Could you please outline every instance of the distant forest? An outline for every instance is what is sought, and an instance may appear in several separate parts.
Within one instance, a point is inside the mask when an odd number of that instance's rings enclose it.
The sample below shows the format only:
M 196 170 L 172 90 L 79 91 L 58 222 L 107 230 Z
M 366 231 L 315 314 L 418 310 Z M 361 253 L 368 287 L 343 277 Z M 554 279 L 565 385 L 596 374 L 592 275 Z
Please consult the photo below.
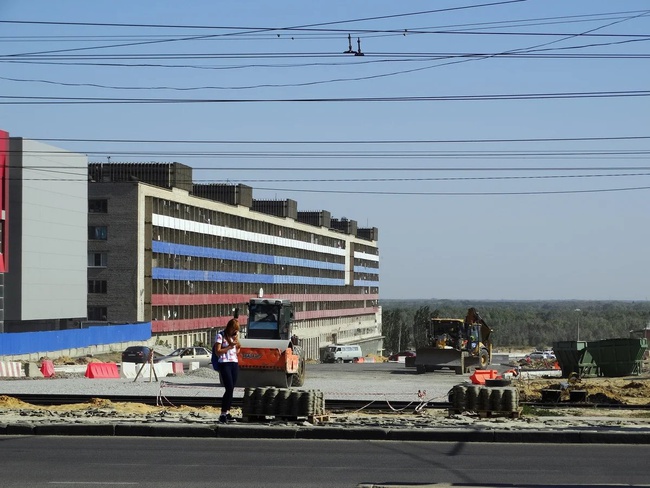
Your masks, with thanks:
M 642 337 L 641 331 L 650 325 L 650 302 L 604 301 L 478 301 L 429 299 L 431 300 L 381 300 L 384 347 L 386 353 L 415 349 L 425 342 L 425 323 L 432 317 L 464 318 L 469 307 L 474 307 L 493 330 L 493 346 L 500 350 L 512 348 L 550 349 L 555 341 L 591 341 L 615 338 Z

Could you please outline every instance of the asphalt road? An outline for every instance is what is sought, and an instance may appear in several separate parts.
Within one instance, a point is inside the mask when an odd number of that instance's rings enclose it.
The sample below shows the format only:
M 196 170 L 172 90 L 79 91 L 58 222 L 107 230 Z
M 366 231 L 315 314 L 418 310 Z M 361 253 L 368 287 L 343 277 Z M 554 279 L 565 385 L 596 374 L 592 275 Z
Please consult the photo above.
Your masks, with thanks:
M 188 488 L 226 486 L 233 488 L 288 486 L 315 488 L 354 487 L 364 485 L 455 483 L 461 486 L 500 486 L 555 487 L 573 485 L 594 487 L 621 484 L 629 486 L 647 486 L 648 476 L 643 460 L 650 455 L 650 446 L 543 444 L 521 445 L 439 442 L 344 441 L 237 439 L 136 438 L 20 436 L 6 436 L 0 442 L 1 487 L 5 488 L 86 487 L 123 487 Z

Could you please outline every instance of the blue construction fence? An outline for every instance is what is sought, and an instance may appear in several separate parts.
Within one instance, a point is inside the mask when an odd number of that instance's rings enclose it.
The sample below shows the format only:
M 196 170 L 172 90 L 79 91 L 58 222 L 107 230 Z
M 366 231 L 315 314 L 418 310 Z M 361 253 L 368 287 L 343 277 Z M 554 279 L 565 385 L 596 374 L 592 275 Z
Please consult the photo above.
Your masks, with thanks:
M 0 356 L 5 356 L 46 352 L 125 342 L 146 341 L 152 337 L 151 330 L 151 322 L 144 323 L 113 325 L 89 326 L 88 328 L 16 333 L 0 333 Z

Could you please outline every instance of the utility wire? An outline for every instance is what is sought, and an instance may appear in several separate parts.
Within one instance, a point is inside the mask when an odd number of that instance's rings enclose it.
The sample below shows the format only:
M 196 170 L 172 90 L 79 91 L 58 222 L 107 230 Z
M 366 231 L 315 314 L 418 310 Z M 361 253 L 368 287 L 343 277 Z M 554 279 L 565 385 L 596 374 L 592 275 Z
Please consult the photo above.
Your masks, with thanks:
M 210 85 L 185 87 L 169 86 L 121 86 L 93 83 L 65 82 L 42 79 L 32 79 L 0 77 L 2 80 L 20 83 L 37 83 L 71 87 L 87 87 L 114 90 L 124 90 L 133 91 L 144 90 L 149 91 L 156 90 L 179 91 L 222 90 L 247 90 L 265 88 L 303 87 L 354 81 L 360 81 L 393 75 L 389 72 L 381 74 L 358 77 L 336 78 L 301 82 L 283 83 L 261 83 L 249 85 L 229 86 L 223 86 Z M 490 57 L 494 58 L 527 59 L 624 59 L 633 60 L 650 58 L 650 54 L 602 54 L 588 53 L 584 54 L 568 53 L 560 53 L 556 54 L 527 52 L 522 54 L 512 53 L 501 54 L 475 53 L 441 54 L 437 55 L 430 53 L 404 53 L 408 58 L 398 60 L 398 55 L 394 53 L 387 54 L 391 59 L 368 61 L 362 63 L 367 64 L 374 63 L 415 62 L 428 62 L 446 59 L 458 59 L 469 60 L 473 58 L 484 59 Z M 628 40 L 609 43 L 596 43 L 579 46 L 569 46 L 555 49 L 569 50 L 639 41 Z M 247 67 L 271 67 L 274 65 L 249 65 L 247 66 L 232 66 L 218 68 L 223 70 L 232 69 L 241 69 Z M 305 63 L 281 66 L 285 68 L 298 67 L 306 67 Z M 343 65 L 348 66 L 361 63 L 329 63 L 331 65 Z M 156 65 L 160 67 L 181 67 L 176 65 Z M 375 53 L 374 56 L 387 56 L 383 53 Z M 130 63 L 123 66 L 136 67 Z M 650 37 L 643 40 L 650 41 Z M 328 63 L 321 63 L 322 67 Z
M 292 29 L 317 27 L 369 21 L 428 14 L 484 7 L 524 2 L 528 0 L 504 0 L 504 1 L 432 10 L 398 14 L 353 19 L 309 24 L 298 26 L 279 28 L 255 28 L 251 30 L 248 28 L 239 29 L 241 32 L 195 36 L 176 39 L 167 39 L 151 41 L 147 41 L 79 48 L 62 50 L 55 50 L 25 53 L 15 54 L 10 56 L 19 56 L 73 51 L 101 49 L 119 47 L 129 47 L 137 45 L 149 45 L 153 44 L 196 40 L 262 32 L 293 30 Z M 47 24 L 70 25 L 82 25 L 89 26 L 98 24 L 90 23 L 62 22 L 47 22 Z M 149 27 L 160 27 L 159 25 L 133 24 L 107 24 L 112 26 Z
M 307 182 L 327 183 L 336 182 L 412 182 L 439 181 L 488 181 L 511 180 L 533 180 L 556 179 L 578 179 L 620 177 L 639 177 L 650 176 L 650 173 L 620 173 L 618 174 L 592 174 L 570 175 L 546 175 L 524 176 L 497 176 L 475 177 L 449 177 L 427 178 L 352 178 L 330 179 L 238 179 L 239 182 L 255 183 L 266 182 L 298 182 L 302 183 Z M 197 182 L 205 180 L 193 180 Z
M 523 27 L 582 22 L 592 22 L 606 20 L 614 20 L 621 17 L 611 17 L 615 16 L 623 16 L 627 17 L 631 14 L 643 12 L 643 10 L 635 10 L 631 11 L 621 11 L 585 14 L 505 20 L 501 21 L 480 22 L 457 24 L 451 24 L 440 26 L 415 29 L 444 29 L 464 27 L 473 27 L 482 29 L 493 28 L 501 28 L 515 26 Z M 81 40 L 104 40 L 125 39 L 125 35 L 78 36 L 66 35 L 51 35 L 47 36 L 0 36 L 0 41 L 11 40 L 21 41 L 26 40 Z M 195 25 L 159 24 L 152 27 L 161 28 L 198 29 L 242 30 L 246 29 L 255 30 L 260 26 L 252 27 L 232 26 L 228 27 L 211 25 L 207 26 Z M 34 24 L 60 25 L 60 23 L 52 22 L 20 21 L 5 20 L 0 23 L 29 25 Z M 291 33 L 298 36 L 302 30 L 311 31 L 326 32 L 330 29 L 297 29 Z M 140 38 L 152 38 L 152 35 L 128 35 L 129 40 Z M 112 27 L 116 24 L 93 23 L 93 27 Z M 337 37 L 341 31 L 340 29 L 331 29 Z M 133 25 L 127 24 L 118 24 L 119 27 L 129 27 Z M 152 26 L 150 25 L 135 25 L 139 28 Z M 359 32 L 355 30 L 346 29 L 350 32 Z M 407 33 L 411 33 L 412 29 L 407 29 Z
M 640 177 L 650 176 L 650 173 L 618 173 L 616 174 L 590 174 L 568 175 L 545 175 L 523 176 L 496 176 L 474 177 L 445 177 L 423 178 L 321 178 L 315 179 L 297 178 L 285 179 L 287 178 L 244 179 L 238 178 L 237 181 L 243 183 L 277 183 L 281 182 L 302 183 L 341 183 L 404 182 L 455 181 L 493 181 L 526 180 L 586 179 L 599 178 Z M 9 176 L 9 180 L 51 181 L 71 181 L 66 179 L 56 178 L 14 177 Z M 179 181 L 185 183 L 227 183 L 231 180 L 217 179 L 193 179 Z M 26 172 L 31 171 L 81 176 L 79 174 L 68 171 L 54 171 L 31 167 L 22 169 Z M 87 181 L 88 177 L 84 174 L 82 180 Z
M 251 167 L 247 166 L 220 167 L 208 166 L 191 167 L 193 171 L 258 171 L 263 170 L 267 172 L 315 172 L 369 172 L 445 172 L 494 172 L 498 171 L 529 172 L 533 171 L 540 172 L 554 171 L 559 172 L 574 171 L 650 171 L 650 166 L 585 166 L 563 167 L 530 167 L 526 166 L 512 167 L 398 167 L 352 167 L 348 166 L 336 167 L 329 166 L 323 167 L 271 167 L 273 168 L 255 166 Z M 41 170 L 48 169 L 61 170 L 60 166 L 36 165 L 28 167 L 33 170 Z M 65 169 L 87 170 L 87 166 L 66 166 Z M 105 163 L 107 167 L 121 163 Z M 16 167 L 23 167 L 8 165 L 9 168 Z M 101 162 L 94 162 L 93 164 L 101 164 Z
M 610 150 L 594 151 L 530 151 L 526 152 L 506 151 L 489 152 L 445 151 L 441 152 L 417 151 L 354 152 L 324 151 L 314 152 L 206 152 L 139 151 L 93 150 L 78 149 L 73 152 L 81 153 L 91 157 L 105 157 L 107 152 L 113 157 L 163 157 L 167 158 L 180 157 L 204 157 L 238 159 L 258 159 L 269 160 L 280 159 L 284 160 L 295 159 L 369 159 L 373 160 L 390 159 L 410 160 L 421 159 L 443 159 L 447 160 L 470 159 L 479 159 L 483 160 L 492 159 L 506 160 L 515 159 L 610 159 L 614 156 L 618 159 L 646 159 L 650 154 L 650 150 L 622 150 L 614 151 Z M 44 155 L 69 154 L 69 150 L 28 150 L 16 152 L 33 155 Z
M 274 27 L 259 27 L 225 26 L 203 25 L 153 24 L 106 23 L 88 22 L 36 21 L 6 20 L 0 20 L 0 24 L 58 25 L 77 26 L 110 27 L 164 28 L 203 29 L 212 29 L 263 30 L 286 30 L 348 23 L 363 22 L 374 20 L 384 20 L 394 18 L 425 15 L 453 11 L 463 10 L 523 2 L 528 0 L 506 0 L 497 2 L 470 5 L 446 8 L 413 12 L 343 20 L 311 24 L 307 24 L 299 27 L 286 27 L 282 28 Z M 592 14 L 595 15 L 612 15 L 612 13 L 605 14 Z M 624 12 L 614 12 L 613 14 L 626 13 Z
M 29 139 L 51 142 L 75 142 L 132 143 L 161 144 L 165 143 L 176 144 L 242 144 L 247 145 L 256 144 L 280 144 L 285 145 L 306 144 L 310 145 L 315 144 L 351 144 L 355 145 L 360 144 L 374 145 L 379 144 L 452 144 L 499 143 L 559 142 L 606 141 L 635 140 L 650 140 L 650 135 L 641 136 L 597 136 L 575 137 L 531 138 L 506 138 L 484 139 L 406 139 L 392 140 L 388 139 L 374 140 L 255 140 L 178 140 L 144 139 L 92 139 L 70 138 L 49 138 L 33 137 Z M 0 135 L 0 140 L 8 140 Z
M 255 190 L 262 190 L 292 192 L 315 193 L 344 194 L 361 194 L 365 195 L 394 196 L 499 196 L 548 195 L 571 194 L 585 194 L 598 193 L 623 192 L 645 190 L 650 190 L 650 186 L 642 186 L 638 187 L 630 187 L 599 189 L 570 190 L 530 191 L 502 192 L 414 192 L 380 191 L 354 190 L 347 191 L 343 190 L 323 190 L 284 188 L 270 188 L 256 187 Z
M 570 99 L 646 97 L 650 95 L 650 90 L 624 90 L 616 91 L 567 92 L 475 95 L 419 96 L 376 97 L 344 97 L 322 98 L 275 98 L 223 99 L 197 98 L 192 99 L 164 98 L 119 98 L 97 97 L 58 97 L 16 96 L 0 96 L 0 105 L 50 105 L 54 104 L 63 105 L 86 104 L 168 104 L 219 103 L 293 103 L 376 102 L 422 102 L 445 101 L 476 101 Z
M 511 192 L 500 191 L 496 192 L 430 192 L 384 191 L 361 190 L 357 189 L 349 191 L 339 188 L 332 190 L 319 189 L 279 188 L 255 187 L 255 190 L 310 193 L 355 194 L 391 196 L 501 196 L 536 195 L 580 194 L 648 190 L 650 187 L 642 186 L 635 187 L 606 188 L 594 189 L 570 190 L 519 191 Z M 554 175 L 520 176 L 461 177 L 421 178 L 414 179 L 402 178 L 335 179 L 318 179 L 312 180 L 304 179 L 266 180 L 241 180 L 256 182 L 299 182 L 320 183 L 363 182 L 367 183 L 378 182 L 397 182 L 414 181 L 418 182 L 437 181 L 502 180 L 583 178 L 634 177 L 650 176 L 650 173 L 639 173 L 629 174 L 618 173 L 605 175 Z M 44 167 L 36 167 L 24 168 L 26 174 L 21 178 L 9 176 L 9 179 L 18 179 L 26 181 L 78 182 L 88 184 L 88 175 L 80 175 L 75 178 L 36 178 L 26 176 L 32 171 L 73 175 L 70 170 L 74 168 L 65 168 L 69 171 L 63 171 L 60 167 L 52 167 L 56 171 L 51 171 Z M 210 183 L 219 182 L 225 180 L 205 179 L 194 179 L 188 183 Z

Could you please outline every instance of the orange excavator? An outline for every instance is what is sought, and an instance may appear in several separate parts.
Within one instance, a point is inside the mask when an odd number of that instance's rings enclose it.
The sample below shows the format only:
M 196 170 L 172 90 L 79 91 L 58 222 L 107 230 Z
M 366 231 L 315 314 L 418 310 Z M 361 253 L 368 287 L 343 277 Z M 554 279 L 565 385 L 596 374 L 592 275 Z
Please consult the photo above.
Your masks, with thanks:
M 289 388 L 293 386 L 303 386 L 305 378 L 305 356 L 303 348 L 299 346 L 297 337 L 292 335 L 292 326 L 294 319 L 293 305 L 289 299 L 261 298 L 250 298 L 248 305 L 248 321 L 243 330 L 239 355 L 239 375 L 237 383 L 237 387 L 258 387 L 269 386 L 283 388 Z

